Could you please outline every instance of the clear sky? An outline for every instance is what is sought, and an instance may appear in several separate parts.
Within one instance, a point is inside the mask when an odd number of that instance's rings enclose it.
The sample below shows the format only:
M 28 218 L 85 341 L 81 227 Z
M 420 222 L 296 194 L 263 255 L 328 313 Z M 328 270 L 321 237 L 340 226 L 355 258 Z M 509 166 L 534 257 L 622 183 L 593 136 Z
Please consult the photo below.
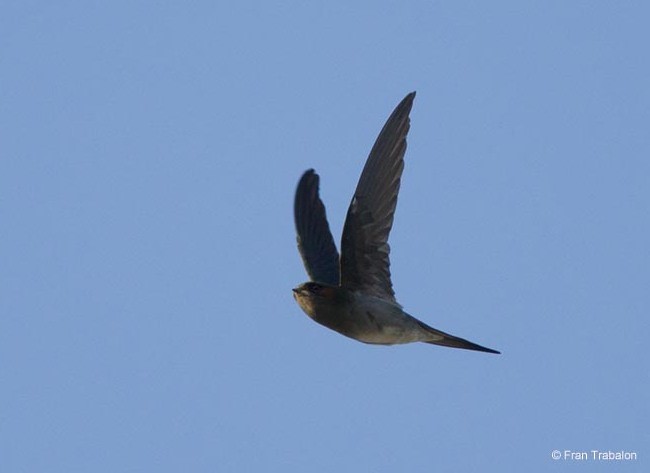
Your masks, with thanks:
M 265 2 L 7 1 L 0 6 L 0 472 L 433 471 L 586 471 L 650 471 L 649 389 L 650 235 L 650 6 L 645 2 L 542 1 L 397 1 Z M 337 243 L 351 195 L 372 143 L 394 106 L 411 90 L 417 90 L 401 192 L 390 242 L 394 288 L 404 308 L 430 325 L 503 352 L 493 355 L 419 344 L 393 347 L 367 346 L 315 325 L 295 304 L 290 289 L 307 279 L 295 245 L 292 198 L 300 173 L 313 166 L 321 176 L 321 192 Z M 635 451 L 639 459 L 626 462 L 552 460 L 553 451 Z

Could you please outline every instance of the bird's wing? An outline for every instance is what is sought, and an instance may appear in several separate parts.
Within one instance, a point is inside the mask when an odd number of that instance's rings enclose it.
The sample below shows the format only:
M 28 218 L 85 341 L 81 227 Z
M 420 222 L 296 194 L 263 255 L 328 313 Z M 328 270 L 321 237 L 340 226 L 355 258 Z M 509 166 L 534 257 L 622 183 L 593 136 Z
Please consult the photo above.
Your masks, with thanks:
M 390 275 L 389 246 L 387 242 L 393 221 L 404 163 L 403 159 L 406 148 L 406 138 L 410 124 L 409 115 L 416 92 L 412 92 L 403 99 L 390 116 L 380 133 L 368 157 L 349 208 L 344 227 L 341 246 L 341 285 L 348 288 L 389 300 L 395 301 Z
M 340 278 L 339 261 L 339 256 L 327 221 L 325 208 L 319 196 L 319 176 L 311 169 L 303 174 L 296 190 L 294 205 L 294 215 L 297 234 L 298 247 L 308 274 L 311 280 L 332 285 L 339 285 Z

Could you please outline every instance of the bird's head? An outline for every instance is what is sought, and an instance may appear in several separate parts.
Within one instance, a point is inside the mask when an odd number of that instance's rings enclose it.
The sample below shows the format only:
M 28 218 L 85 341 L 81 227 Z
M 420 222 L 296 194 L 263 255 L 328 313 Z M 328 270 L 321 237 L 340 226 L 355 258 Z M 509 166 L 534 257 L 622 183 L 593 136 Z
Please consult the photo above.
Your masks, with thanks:
M 316 282 L 306 282 L 293 289 L 294 298 L 301 307 L 308 315 L 313 316 L 319 306 L 328 305 L 337 301 L 339 297 L 340 288 L 338 287 Z
M 331 299 L 335 297 L 338 289 L 338 287 L 316 282 L 306 282 L 293 289 L 295 299 L 296 298 L 302 297 L 325 298 Z

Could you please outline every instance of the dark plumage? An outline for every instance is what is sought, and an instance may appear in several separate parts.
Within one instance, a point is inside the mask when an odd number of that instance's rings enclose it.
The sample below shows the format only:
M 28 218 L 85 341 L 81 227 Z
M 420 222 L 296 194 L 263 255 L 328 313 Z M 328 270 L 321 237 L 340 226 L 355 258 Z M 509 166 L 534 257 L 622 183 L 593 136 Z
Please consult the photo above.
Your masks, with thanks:
M 312 168 L 305 172 L 299 182 L 296 192 L 294 208 L 298 247 L 311 281 L 294 288 L 294 297 L 303 310 L 315 321 L 346 336 L 366 343 L 379 344 L 399 344 L 417 341 L 451 347 L 494 353 L 498 352 L 448 334 L 433 328 L 404 312 L 395 299 L 391 281 L 388 238 L 392 226 L 404 163 L 403 159 L 406 149 L 406 138 L 410 124 L 409 116 L 415 95 L 414 91 L 406 96 L 394 110 L 381 131 L 366 162 L 348 210 L 343 230 L 340 258 L 327 221 L 325 208 L 319 196 L 319 178 Z

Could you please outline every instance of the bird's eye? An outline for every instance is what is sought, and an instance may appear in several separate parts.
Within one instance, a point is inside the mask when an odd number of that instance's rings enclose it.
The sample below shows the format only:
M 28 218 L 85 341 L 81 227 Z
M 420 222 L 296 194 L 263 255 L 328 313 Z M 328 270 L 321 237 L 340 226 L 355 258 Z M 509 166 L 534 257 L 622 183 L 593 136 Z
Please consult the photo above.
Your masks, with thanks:
M 320 292 L 320 286 L 316 285 L 317 284 L 312 284 L 310 288 L 311 292 L 316 293 Z

